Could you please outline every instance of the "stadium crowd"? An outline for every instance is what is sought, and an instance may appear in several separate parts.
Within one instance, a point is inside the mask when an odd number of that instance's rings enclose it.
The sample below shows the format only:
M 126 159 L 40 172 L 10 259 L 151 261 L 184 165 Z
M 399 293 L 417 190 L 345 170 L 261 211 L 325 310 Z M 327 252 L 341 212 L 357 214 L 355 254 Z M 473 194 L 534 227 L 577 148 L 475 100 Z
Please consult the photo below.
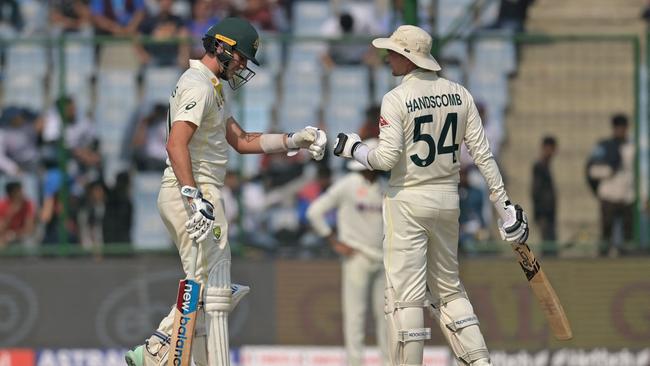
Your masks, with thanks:
M 172 70 L 173 78 L 204 50 L 199 40 L 210 26 L 226 16 L 234 15 L 246 18 L 265 35 L 285 36 L 300 34 L 296 27 L 306 27 L 297 19 L 295 0 L 5 0 L 0 2 L 0 37 L 12 45 L 16 40 L 63 35 L 72 39 L 97 39 L 90 52 L 90 72 L 83 72 L 83 67 L 67 70 L 68 93 L 57 92 L 57 72 L 27 72 L 44 81 L 37 87 L 44 96 L 39 99 L 28 89 L 26 100 L 11 96 L 14 90 L 5 86 L 0 123 L 0 181 L 5 191 L 0 194 L 0 249 L 13 245 L 55 245 L 64 241 L 89 249 L 112 243 L 132 244 L 134 213 L 138 192 L 132 185 L 137 174 L 161 173 L 165 166 L 166 96 L 170 88 L 160 90 L 160 84 L 147 84 L 155 70 Z M 240 161 L 233 159 L 224 192 L 231 228 L 232 242 L 262 249 L 265 253 L 293 255 L 333 255 L 332 250 L 310 229 L 306 214 L 309 204 L 330 186 L 333 180 L 345 173 L 344 165 L 330 158 L 314 164 L 305 156 L 268 155 L 252 162 L 254 167 L 243 169 Z M 369 47 L 367 41 L 346 42 L 345 37 L 370 37 L 387 33 L 401 22 L 401 1 L 377 0 L 350 4 L 337 0 L 325 4 L 333 10 L 314 33 L 331 41 L 317 50 L 318 78 L 323 78 L 339 66 L 361 65 L 373 76 L 381 63 L 381 55 Z M 492 216 L 485 186 L 479 178 L 465 148 L 461 152 L 461 251 L 475 255 L 477 242 L 494 239 Z M 376 78 L 367 77 L 368 98 L 349 107 L 355 111 L 348 120 L 357 125 L 362 139 L 377 137 L 379 113 L 377 104 L 383 93 Z M 503 1 L 496 18 L 484 24 L 486 29 L 506 29 L 523 32 L 527 8 L 533 1 Z M 491 104 L 478 103 L 490 144 L 497 159 L 504 136 L 503 113 L 492 112 Z M 263 66 L 251 87 L 255 88 L 265 71 L 276 68 L 271 95 L 301 76 L 313 72 L 310 66 L 291 75 L 277 75 L 278 63 L 261 47 Z M 282 124 L 289 96 L 285 94 L 283 99 L 271 99 L 271 107 L 260 109 L 264 116 L 257 128 L 269 130 L 291 127 Z M 302 123 L 316 123 L 331 134 L 335 132 L 328 105 L 317 105 L 305 114 Z M 0 54 L 5 85 L 11 86 L 14 81 L 11 46 L 2 46 Z M 101 99 L 106 85 L 113 85 L 122 98 L 115 104 L 103 105 Z M 551 157 L 543 158 L 533 172 L 552 185 L 549 167 Z M 418 12 L 421 26 L 434 32 L 435 26 L 433 6 L 430 10 Z M 539 217 L 545 224 L 545 239 L 554 240 L 553 211 Z M 286 44 L 279 43 L 280 61 L 294 62 Z M 92 89 L 75 88 L 75 75 L 87 77 Z M 55 51 L 36 61 L 58 66 Z M 108 84 L 115 72 L 127 79 L 124 84 Z M 105 117 L 123 106 L 124 111 L 105 124 Z M 554 195 L 546 195 L 548 202 L 540 202 L 541 207 L 553 207 Z M 163 95 L 156 98 L 146 96 L 152 90 Z M 124 41 L 114 44 L 108 41 L 112 36 Z M 129 85 L 140 92 L 127 91 L 123 85 Z M 243 108 L 251 108 L 251 103 L 242 103 Z M 155 201 L 148 210 L 155 211 Z M 316 92 L 317 103 L 322 95 Z

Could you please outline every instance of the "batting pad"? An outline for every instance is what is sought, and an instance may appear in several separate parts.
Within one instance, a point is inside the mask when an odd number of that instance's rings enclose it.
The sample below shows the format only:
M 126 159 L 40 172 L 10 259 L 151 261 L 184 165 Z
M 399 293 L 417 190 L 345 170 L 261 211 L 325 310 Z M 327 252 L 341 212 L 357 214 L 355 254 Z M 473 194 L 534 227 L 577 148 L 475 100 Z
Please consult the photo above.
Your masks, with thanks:
M 424 321 L 423 308 L 427 305 L 423 302 L 399 302 L 395 300 L 396 295 L 394 289 L 387 280 L 388 286 L 385 291 L 385 307 L 386 321 L 388 333 L 388 343 L 389 357 L 393 366 L 421 366 L 423 362 L 423 355 L 424 341 L 431 338 L 431 332 L 429 328 L 424 328 Z
M 230 269 L 231 263 L 229 259 L 225 259 L 218 262 L 216 266 L 210 271 L 208 278 L 208 284 L 205 293 L 205 301 L 204 305 L 206 321 L 206 337 L 208 356 L 208 365 L 230 366 L 228 323 L 228 315 L 231 309 L 231 302 L 232 292 L 230 280 Z
M 478 318 L 474 313 L 472 305 L 466 297 L 457 297 L 448 302 L 441 302 L 430 306 L 431 314 L 438 323 L 442 331 L 458 361 L 462 361 L 461 365 L 489 365 L 489 355 L 485 342 L 480 330 Z M 488 363 L 483 363 L 485 359 Z

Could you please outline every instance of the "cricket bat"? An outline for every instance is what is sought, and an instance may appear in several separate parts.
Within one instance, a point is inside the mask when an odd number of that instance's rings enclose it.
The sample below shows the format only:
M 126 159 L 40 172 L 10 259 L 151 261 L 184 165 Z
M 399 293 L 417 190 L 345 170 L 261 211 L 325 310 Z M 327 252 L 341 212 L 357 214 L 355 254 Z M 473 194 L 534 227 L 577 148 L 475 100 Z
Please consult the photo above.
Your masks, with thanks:
M 554 289 L 528 245 L 524 243 L 512 243 L 512 249 L 517 254 L 519 263 L 525 275 L 534 294 L 537 299 L 548 322 L 554 337 L 559 340 L 570 340 L 573 336 L 570 324 L 559 299 Z M 505 210 L 497 210 L 503 221 L 508 222 L 512 220 L 507 214 Z
M 190 266 L 187 278 L 180 280 L 178 290 L 170 348 L 167 366 L 191 366 L 191 353 L 196 319 L 198 315 L 199 298 L 201 293 L 201 284 L 196 281 L 196 264 L 198 253 L 198 244 L 194 240 L 190 254 Z

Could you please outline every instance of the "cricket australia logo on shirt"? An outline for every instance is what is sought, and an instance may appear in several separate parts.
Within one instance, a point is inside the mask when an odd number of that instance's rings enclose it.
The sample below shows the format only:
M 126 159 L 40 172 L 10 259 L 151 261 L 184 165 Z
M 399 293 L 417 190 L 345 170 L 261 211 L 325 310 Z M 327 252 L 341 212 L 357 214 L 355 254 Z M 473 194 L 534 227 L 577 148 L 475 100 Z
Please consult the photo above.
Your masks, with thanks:
M 220 226 L 214 226 L 212 230 L 214 236 L 216 240 L 218 240 L 220 239 L 222 234 L 222 230 Z

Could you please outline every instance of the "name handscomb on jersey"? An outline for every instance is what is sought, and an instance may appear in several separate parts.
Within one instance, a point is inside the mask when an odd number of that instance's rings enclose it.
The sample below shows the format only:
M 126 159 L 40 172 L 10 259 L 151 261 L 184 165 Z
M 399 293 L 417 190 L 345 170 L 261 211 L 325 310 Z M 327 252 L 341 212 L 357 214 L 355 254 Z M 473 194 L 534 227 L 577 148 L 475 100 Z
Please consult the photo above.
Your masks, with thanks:
M 462 105 L 462 101 L 460 96 L 457 92 L 453 94 L 446 94 L 431 96 L 424 96 L 416 98 L 406 102 L 407 111 L 410 113 L 423 109 L 428 108 L 435 108 L 451 106 L 458 106 Z

